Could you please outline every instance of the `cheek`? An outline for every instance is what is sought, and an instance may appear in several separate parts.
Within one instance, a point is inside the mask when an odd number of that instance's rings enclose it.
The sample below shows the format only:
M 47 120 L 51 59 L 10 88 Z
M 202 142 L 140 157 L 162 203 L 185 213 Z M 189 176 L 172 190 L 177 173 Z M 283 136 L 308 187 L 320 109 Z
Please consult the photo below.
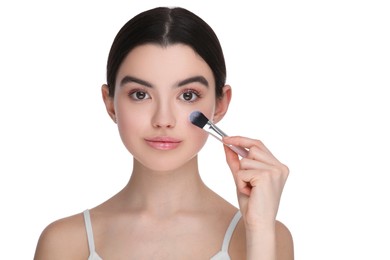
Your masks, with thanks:
M 145 123 L 145 113 L 138 111 L 135 107 L 131 107 L 127 104 L 126 100 L 123 100 L 123 97 L 119 97 L 115 106 L 118 130 L 124 142 L 128 142 L 125 140 L 137 133 L 139 128 Z
M 199 153 L 200 149 L 201 151 L 202 149 L 205 144 L 207 140 L 209 135 L 207 132 L 200 128 L 194 125 L 188 120 L 185 126 L 184 132 L 185 131 L 186 132 L 186 136 L 184 137 L 187 141 L 188 146 L 187 144 L 186 146 L 191 155 L 190 157 L 194 156 Z
M 145 114 L 141 107 L 139 106 L 132 105 L 130 101 L 130 97 L 128 95 L 128 91 L 121 89 L 120 89 L 114 94 L 116 94 L 114 103 L 116 116 L 119 124 L 123 124 L 123 125 L 136 122 L 142 120 Z
M 206 117 L 211 118 L 212 118 L 214 110 L 209 107 L 210 108 L 203 109 L 200 107 L 196 108 L 198 109 L 189 110 L 185 116 L 182 123 L 183 127 L 183 132 L 187 133 L 186 134 L 186 138 L 191 142 L 192 142 L 195 147 L 196 150 L 200 150 L 203 147 L 207 140 L 209 135 L 206 131 L 199 127 L 191 123 L 189 116 L 192 112 L 197 110 L 198 111 L 202 112 Z
M 186 127 L 187 131 L 190 136 L 189 137 L 194 139 L 195 140 L 199 142 L 203 142 L 207 139 L 208 135 L 208 133 L 202 129 L 194 125 L 189 121 L 191 120 L 187 120 Z

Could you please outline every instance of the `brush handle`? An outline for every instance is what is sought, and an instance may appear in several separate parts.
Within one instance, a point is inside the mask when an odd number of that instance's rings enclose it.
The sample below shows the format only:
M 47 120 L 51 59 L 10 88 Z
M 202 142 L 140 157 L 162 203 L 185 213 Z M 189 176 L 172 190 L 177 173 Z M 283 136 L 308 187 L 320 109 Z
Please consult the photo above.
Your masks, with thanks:
M 224 144 L 228 147 L 233 151 L 237 153 L 239 155 L 244 158 L 245 157 L 248 155 L 248 150 L 245 149 L 245 148 L 237 146 Z
M 219 128 L 216 125 L 209 121 L 207 124 L 210 127 L 206 128 L 203 128 L 210 134 L 223 143 L 222 138 L 223 137 L 227 137 L 228 135 Z M 223 144 L 225 145 L 242 157 L 246 157 L 248 154 L 248 150 L 242 147 L 233 145 Z

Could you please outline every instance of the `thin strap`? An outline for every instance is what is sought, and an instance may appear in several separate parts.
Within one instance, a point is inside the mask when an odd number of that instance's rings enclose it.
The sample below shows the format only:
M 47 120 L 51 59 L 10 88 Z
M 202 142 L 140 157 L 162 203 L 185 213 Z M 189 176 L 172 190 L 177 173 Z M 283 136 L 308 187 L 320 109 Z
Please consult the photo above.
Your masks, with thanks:
M 234 216 L 225 234 L 224 241 L 223 239 L 222 250 L 220 251 L 228 252 L 230 241 L 233 233 L 241 217 L 241 213 L 242 212 L 238 211 L 237 212 Z
M 88 242 L 90 254 L 93 254 L 95 251 L 94 239 L 93 234 L 91 220 L 89 211 L 88 209 L 83 212 L 87 235 Z

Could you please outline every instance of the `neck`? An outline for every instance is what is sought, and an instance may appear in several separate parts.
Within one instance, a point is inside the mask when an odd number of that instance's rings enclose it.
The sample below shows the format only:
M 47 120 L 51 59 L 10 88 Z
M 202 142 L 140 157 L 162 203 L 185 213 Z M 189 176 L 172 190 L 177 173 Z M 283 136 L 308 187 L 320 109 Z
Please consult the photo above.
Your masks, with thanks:
M 208 189 L 204 184 L 200 177 L 198 169 L 197 157 L 195 157 L 180 168 L 167 172 L 163 172 L 153 171 L 145 167 L 134 159 L 134 167 L 132 175 L 128 184 L 123 191 L 129 203 L 139 210 L 148 212 L 159 215 L 167 215 L 182 211 L 193 210 L 202 206 L 202 196 Z

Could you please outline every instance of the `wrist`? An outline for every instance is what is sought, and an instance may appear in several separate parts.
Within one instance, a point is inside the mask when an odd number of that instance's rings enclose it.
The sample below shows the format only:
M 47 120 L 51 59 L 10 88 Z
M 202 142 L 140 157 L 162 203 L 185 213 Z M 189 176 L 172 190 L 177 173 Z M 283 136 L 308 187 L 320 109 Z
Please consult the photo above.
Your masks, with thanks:
M 276 259 L 276 233 L 275 224 L 268 224 L 266 225 L 260 225 L 252 226 L 246 229 L 246 236 L 247 258 L 249 260 L 255 259 L 257 260 L 268 259 L 266 260 L 272 259 Z
M 257 220 L 253 221 L 247 220 L 245 222 L 245 227 L 247 232 L 257 234 L 255 233 L 264 232 L 275 232 L 276 224 L 276 219 L 271 219 L 267 220 L 261 219 L 263 220 Z
M 268 224 L 260 225 L 252 226 L 254 225 L 248 226 L 246 228 L 246 236 L 247 240 L 254 240 L 271 239 L 275 238 L 276 234 L 276 232 L 275 223 L 272 223 Z

